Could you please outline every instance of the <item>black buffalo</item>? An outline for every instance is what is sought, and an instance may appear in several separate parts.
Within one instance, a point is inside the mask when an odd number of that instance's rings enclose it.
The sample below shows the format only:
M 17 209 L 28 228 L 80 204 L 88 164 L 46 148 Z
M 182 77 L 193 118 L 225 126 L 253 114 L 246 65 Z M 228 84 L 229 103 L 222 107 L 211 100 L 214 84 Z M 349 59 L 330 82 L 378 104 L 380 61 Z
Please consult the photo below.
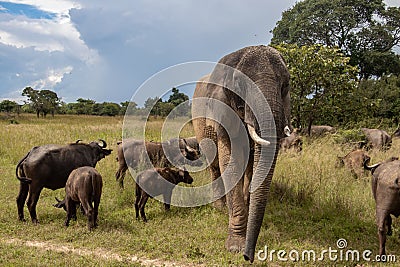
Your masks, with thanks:
M 126 139 L 122 142 L 118 142 L 117 155 L 117 160 L 119 164 L 119 167 L 115 175 L 116 179 L 119 183 L 121 188 L 123 188 L 123 182 L 128 166 L 133 169 L 137 169 L 141 166 L 143 170 L 155 167 L 172 167 L 174 163 L 180 165 L 188 163 L 189 165 L 198 166 L 202 164 L 201 160 L 198 160 L 200 155 L 199 146 L 195 137 L 191 137 L 189 138 L 180 138 L 172 139 L 166 142 L 151 142 L 142 140 L 130 139 Z M 150 162 L 146 161 L 147 156 Z
M 25 157 L 20 160 L 16 167 L 16 176 L 20 182 L 20 189 L 17 198 L 17 204 L 19 220 L 25 221 L 23 211 L 24 203 L 29 193 L 27 204 L 30 215 L 33 223 L 37 223 L 36 206 L 41 192 L 43 188 L 55 190 L 65 187 L 68 177 L 73 170 L 79 167 L 86 166 L 95 167 L 98 161 L 111 153 L 112 149 L 105 149 L 107 145 L 104 140 L 100 140 L 100 143 L 94 142 L 87 144 L 81 142 L 65 145 L 46 145 L 34 147 L 27 153 Z

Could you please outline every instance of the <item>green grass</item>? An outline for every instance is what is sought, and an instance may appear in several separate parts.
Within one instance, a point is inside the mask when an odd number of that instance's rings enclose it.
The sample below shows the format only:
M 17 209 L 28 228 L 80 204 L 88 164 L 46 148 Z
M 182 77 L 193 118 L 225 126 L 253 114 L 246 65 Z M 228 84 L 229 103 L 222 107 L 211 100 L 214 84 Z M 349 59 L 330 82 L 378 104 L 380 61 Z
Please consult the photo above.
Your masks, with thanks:
M 121 192 L 114 177 L 117 166 L 115 150 L 117 141 L 121 140 L 123 117 L 60 116 L 44 119 L 37 119 L 33 116 L 23 115 L 16 119 L 20 124 L 11 124 L 7 121 L 0 121 L 1 144 L 0 149 L 0 256 L 0 266 L 138 266 L 139 263 L 129 262 L 128 258 L 134 256 L 146 259 L 156 259 L 181 265 L 196 264 L 224 266 L 233 265 L 247 265 L 242 256 L 225 252 L 224 245 L 227 232 L 227 215 L 214 209 L 209 205 L 192 208 L 172 207 L 170 212 L 164 213 L 163 204 L 151 199 L 145 207 L 149 223 L 136 221 L 133 207 L 134 197 L 134 182 L 128 174 L 125 180 L 125 190 Z M 337 155 L 344 156 L 351 148 L 338 144 L 330 137 L 311 141 L 305 140 L 302 154 L 291 153 L 279 155 L 270 196 L 256 251 L 267 245 L 269 250 L 300 251 L 314 249 L 317 253 L 330 247 L 335 248 L 338 238 L 346 238 L 349 249 L 372 250 L 374 256 L 378 249 L 378 243 L 375 219 L 374 203 L 371 192 L 369 174 L 361 179 L 354 179 L 349 170 L 335 167 Z M 64 190 L 43 190 L 37 208 L 40 224 L 36 226 L 30 223 L 28 211 L 25 207 L 26 223 L 19 223 L 15 200 L 20 186 L 15 176 L 15 165 L 33 146 L 52 143 L 63 144 L 81 139 L 88 142 L 99 138 L 106 140 L 113 153 L 98 163 L 97 168 L 104 178 L 104 186 L 99 215 L 99 227 L 92 232 L 88 232 L 85 218 L 79 214 L 76 222 L 72 221 L 69 228 L 63 227 L 65 212 L 52 206 L 56 202 L 54 197 L 63 197 Z M 356 266 L 357 262 L 334 262 L 326 260 L 321 262 L 280 262 L 275 255 L 275 264 L 293 266 Z M 386 252 L 400 256 L 400 229 L 399 220 L 395 219 L 393 236 L 388 238 Z M 390 156 L 399 156 L 400 140 L 394 140 L 393 146 L 388 152 L 374 151 L 369 152 L 372 164 Z M 147 139 L 160 140 L 161 121 L 153 119 L 147 126 Z M 71 252 L 71 248 L 86 251 L 105 251 L 123 257 L 121 261 L 111 258 L 105 258 L 90 254 L 79 255 Z M 37 246 L 26 246 L 25 241 L 36 241 L 56 247 L 67 248 L 65 252 L 53 249 L 47 250 Z M 196 186 L 208 179 L 208 171 L 193 174 Z M 181 133 L 184 137 L 193 135 L 190 125 L 185 125 Z M 266 264 L 256 260 L 254 266 Z M 375 266 L 370 263 L 361 261 L 366 266 Z M 396 266 L 394 263 L 381 266 Z

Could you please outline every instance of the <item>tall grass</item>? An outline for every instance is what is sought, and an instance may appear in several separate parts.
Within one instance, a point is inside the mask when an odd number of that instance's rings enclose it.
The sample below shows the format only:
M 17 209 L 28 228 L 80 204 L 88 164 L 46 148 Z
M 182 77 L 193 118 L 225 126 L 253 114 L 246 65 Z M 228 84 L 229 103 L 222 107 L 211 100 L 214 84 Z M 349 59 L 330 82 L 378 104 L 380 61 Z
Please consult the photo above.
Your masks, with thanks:
M 50 251 L 22 245 L 23 241 L 38 241 L 80 249 L 93 250 L 100 249 L 127 257 L 133 255 L 176 262 L 180 265 L 197 264 L 225 266 L 232 265 L 247 265 L 240 255 L 225 252 L 224 244 L 227 233 L 227 215 L 214 209 L 209 205 L 192 208 L 172 207 L 169 213 L 164 212 L 162 203 L 150 199 L 146 207 L 148 223 L 135 220 L 133 205 L 134 199 L 134 183 L 128 174 L 125 180 L 125 190 L 121 192 L 114 176 L 118 166 L 115 157 L 116 142 L 122 139 L 122 117 L 60 116 L 44 119 L 24 115 L 17 119 L 20 124 L 10 124 L 6 121 L 0 121 L 1 144 L 0 150 L 0 265 L 43 266 L 59 265 L 80 266 L 133 266 L 133 262 L 119 261 L 87 255 L 80 256 L 69 252 Z M 376 254 L 378 250 L 377 230 L 375 224 L 374 202 L 371 193 L 369 175 L 356 180 L 348 170 L 336 167 L 337 156 L 344 156 L 351 148 L 336 143 L 329 136 L 321 139 L 305 141 L 302 153 L 287 153 L 279 156 L 265 216 L 256 251 L 268 246 L 269 250 L 310 250 L 321 251 L 330 247 L 335 248 L 338 238 L 346 238 L 349 248 L 362 251 L 368 249 Z M 70 227 L 64 228 L 65 211 L 51 207 L 55 202 L 54 197 L 63 197 L 64 190 L 43 190 L 37 208 L 40 224 L 35 226 L 30 223 L 29 214 L 25 207 L 26 224 L 18 221 L 15 198 L 18 194 L 19 184 L 15 176 L 15 165 L 34 146 L 53 143 L 64 144 L 80 139 L 88 142 L 100 138 L 106 140 L 109 147 L 114 149 L 112 154 L 98 163 L 97 168 L 104 178 L 104 187 L 99 214 L 99 227 L 92 232 L 88 232 L 85 218 L 79 214 L 76 222 L 72 221 Z M 370 267 L 375 264 L 366 262 L 333 262 L 326 259 L 320 262 L 280 262 L 275 255 L 273 264 L 300 266 L 353 266 L 359 263 Z M 394 219 L 394 232 L 387 242 L 387 252 L 400 256 L 399 221 Z M 387 152 L 369 151 L 373 163 L 389 157 L 399 155 L 400 141 L 394 140 L 393 147 Z M 146 138 L 159 141 L 162 124 L 161 120 L 152 120 L 147 125 Z M 194 173 L 195 185 L 203 184 L 210 177 L 207 171 Z M 188 123 L 181 132 L 184 137 L 194 135 Z M 256 259 L 255 265 L 266 264 Z M 385 264 L 385 266 L 396 266 L 396 264 Z M 22 242 L 9 242 L 16 239 Z

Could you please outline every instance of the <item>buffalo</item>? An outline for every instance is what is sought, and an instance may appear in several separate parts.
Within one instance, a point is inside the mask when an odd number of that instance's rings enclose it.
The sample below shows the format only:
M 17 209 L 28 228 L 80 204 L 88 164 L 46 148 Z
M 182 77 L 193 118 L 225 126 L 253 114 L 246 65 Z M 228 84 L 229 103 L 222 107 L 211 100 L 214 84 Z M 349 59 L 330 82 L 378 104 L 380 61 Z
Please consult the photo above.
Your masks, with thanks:
M 399 138 L 400 136 L 400 128 L 397 128 L 393 134 L 392 133 L 392 138 Z
M 100 202 L 102 191 L 103 182 L 102 181 L 102 177 L 96 169 L 92 167 L 79 167 L 71 172 L 65 186 L 65 190 L 66 196 L 64 200 L 59 202 L 54 206 L 58 208 L 64 208 L 67 212 L 67 216 L 64 225 L 69 227 L 69 222 L 71 218 L 76 218 L 76 207 L 79 203 L 84 213 L 88 218 L 88 229 L 90 230 L 97 226 L 98 209 Z
M 332 134 L 336 132 L 336 128 L 326 125 L 312 125 L 309 130 L 308 128 L 301 130 L 302 134 L 306 134 L 313 137 L 319 137 L 323 136 L 327 134 Z
M 392 220 L 391 215 L 398 217 L 400 214 L 400 162 L 398 158 L 392 157 L 384 162 L 378 163 L 371 166 L 364 165 L 365 169 L 370 170 L 373 176 L 372 181 L 372 191 L 376 205 L 376 214 L 379 242 L 379 255 L 386 255 L 385 247 L 386 239 L 386 233 L 388 236 L 392 235 L 392 226 L 391 228 Z
M 297 152 L 298 152 L 302 151 L 302 147 L 303 143 L 302 138 L 297 132 L 293 131 L 290 135 L 285 137 L 280 140 L 280 151 L 285 152 L 289 150 L 293 150 Z
M 116 179 L 119 183 L 120 187 L 123 188 L 123 182 L 128 166 L 134 169 L 141 167 L 144 169 L 155 167 L 172 167 L 171 159 L 174 163 L 185 164 L 187 163 L 194 166 L 199 166 L 203 163 L 199 159 L 200 152 L 199 151 L 199 146 L 195 137 L 187 138 L 172 139 L 166 142 L 153 142 L 131 139 L 126 139 L 122 142 L 118 142 L 117 155 L 117 160 L 119 164 L 119 167 L 115 175 Z M 150 161 L 150 162 L 145 161 L 147 155 Z
M 366 143 L 367 148 L 374 148 L 379 149 L 386 150 L 390 148 L 392 143 L 392 139 L 390 135 L 385 131 L 384 130 L 376 129 L 361 128 L 361 131 L 365 134 L 366 138 L 367 144 Z
M 136 182 L 136 193 L 135 206 L 136 218 L 139 219 L 139 211 L 143 221 L 146 222 L 147 220 L 144 209 L 149 197 L 153 197 L 163 195 L 164 201 L 164 207 L 167 212 L 170 208 L 171 198 L 173 189 L 178 183 L 183 182 L 189 184 L 193 183 L 193 179 L 190 175 L 188 171 L 179 169 L 178 170 L 166 167 L 164 168 L 158 168 L 146 170 L 138 174 L 135 180 Z
M 339 162 L 339 166 L 344 166 L 348 168 L 355 176 L 355 177 L 359 178 L 363 177 L 364 173 L 364 164 L 368 164 L 370 160 L 370 156 L 363 150 L 361 149 L 357 149 L 350 152 L 344 156 L 342 157 L 338 157 Z
M 19 161 L 16 167 L 16 176 L 20 183 L 20 189 L 16 200 L 17 204 L 19 220 L 25 221 L 23 211 L 24 203 L 29 193 L 27 204 L 31 219 L 34 224 L 38 223 L 36 212 L 36 206 L 41 192 L 43 188 L 47 188 L 53 190 L 64 188 L 68 177 L 73 170 L 79 167 L 86 166 L 95 167 L 98 161 L 104 158 L 111 153 L 112 149 L 106 149 L 107 144 L 103 139 L 98 142 L 92 142 L 88 144 L 79 142 L 66 145 L 56 145 L 52 144 L 34 147 Z

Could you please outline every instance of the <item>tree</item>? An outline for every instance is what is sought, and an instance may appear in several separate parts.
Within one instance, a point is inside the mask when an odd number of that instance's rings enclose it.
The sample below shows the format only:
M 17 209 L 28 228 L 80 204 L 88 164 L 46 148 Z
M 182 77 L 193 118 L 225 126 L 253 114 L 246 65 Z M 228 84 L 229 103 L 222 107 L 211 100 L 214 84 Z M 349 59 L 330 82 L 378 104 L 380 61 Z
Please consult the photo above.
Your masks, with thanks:
M 127 110 L 129 106 L 130 108 L 130 113 L 134 113 L 138 110 L 137 105 L 137 103 L 130 101 L 124 101 L 126 102 L 121 102 L 120 104 L 121 108 L 120 111 L 120 115 L 125 115 L 125 114 Z
M 388 72 L 395 73 L 399 71 L 400 59 L 394 56 L 392 49 L 400 43 L 400 8 L 391 7 L 386 9 L 383 0 L 305 0 L 296 3 L 293 8 L 283 12 L 282 17 L 272 32 L 273 34 L 272 43 L 277 44 L 282 43 L 302 45 L 312 45 L 317 44 L 326 45 L 332 47 L 337 47 L 347 56 L 351 58 L 350 63 L 354 66 L 359 66 L 359 76 L 366 79 L 373 75 L 380 77 Z M 384 61 L 390 67 L 383 70 L 375 68 L 376 61 L 377 57 Z
M 175 88 L 172 88 L 172 93 L 168 99 L 168 103 L 171 103 L 173 107 L 170 111 L 174 110 L 173 112 L 173 116 L 187 116 L 189 112 L 190 108 L 188 100 L 189 100 L 189 97 L 183 93 L 179 93 L 179 89 Z
M 365 80 L 361 81 L 357 93 L 363 101 L 362 109 L 362 117 L 359 118 L 360 121 L 364 121 L 375 122 L 375 124 L 379 124 L 385 121 L 388 127 L 398 127 L 400 120 L 400 77 L 393 75 L 385 76 L 378 80 Z
M 22 95 L 27 97 L 29 103 L 33 109 L 36 113 L 38 118 L 40 114 L 41 115 L 45 118 L 48 113 L 52 113 L 53 117 L 56 110 L 60 103 L 60 99 L 58 97 L 56 93 L 50 90 L 36 90 L 30 87 L 27 87 L 23 90 Z
M 103 102 L 103 103 L 99 105 L 101 106 L 100 113 L 97 115 L 104 116 L 115 116 L 119 114 L 121 107 L 116 103 L 107 102 Z
M 95 101 L 90 99 L 86 99 L 81 98 L 77 99 L 77 102 L 74 108 L 76 110 L 76 114 L 81 114 L 90 115 L 92 114 L 93 106 L 95 103 Z
M 13 111 L 15 111 L 18 105 L 15 101 L 7 100 L 2 100 L 4 101 L 0 102 L 0 110 L 1 112 L 5 112 L 9 114 L 10 113 Z
M 320 45 L 305 46 L 299 47 L 296 45 L 280 45 L 276 47 L 283 55 L 287 63 L 291 77 L 292 118 L 295 127 L 306 127 L 310 129 L 311 125 L 315 122 L 327 124 L 333 124 L 345 121 L 347 117 L 352 115 L 350 109 L 349 102 L 353 100 L 352 96 L 356 87 L 356 78 L 357 68 L 353 67 L 349 65 L 349 58 L 344 56 L 338 48 L 331 48 Z

